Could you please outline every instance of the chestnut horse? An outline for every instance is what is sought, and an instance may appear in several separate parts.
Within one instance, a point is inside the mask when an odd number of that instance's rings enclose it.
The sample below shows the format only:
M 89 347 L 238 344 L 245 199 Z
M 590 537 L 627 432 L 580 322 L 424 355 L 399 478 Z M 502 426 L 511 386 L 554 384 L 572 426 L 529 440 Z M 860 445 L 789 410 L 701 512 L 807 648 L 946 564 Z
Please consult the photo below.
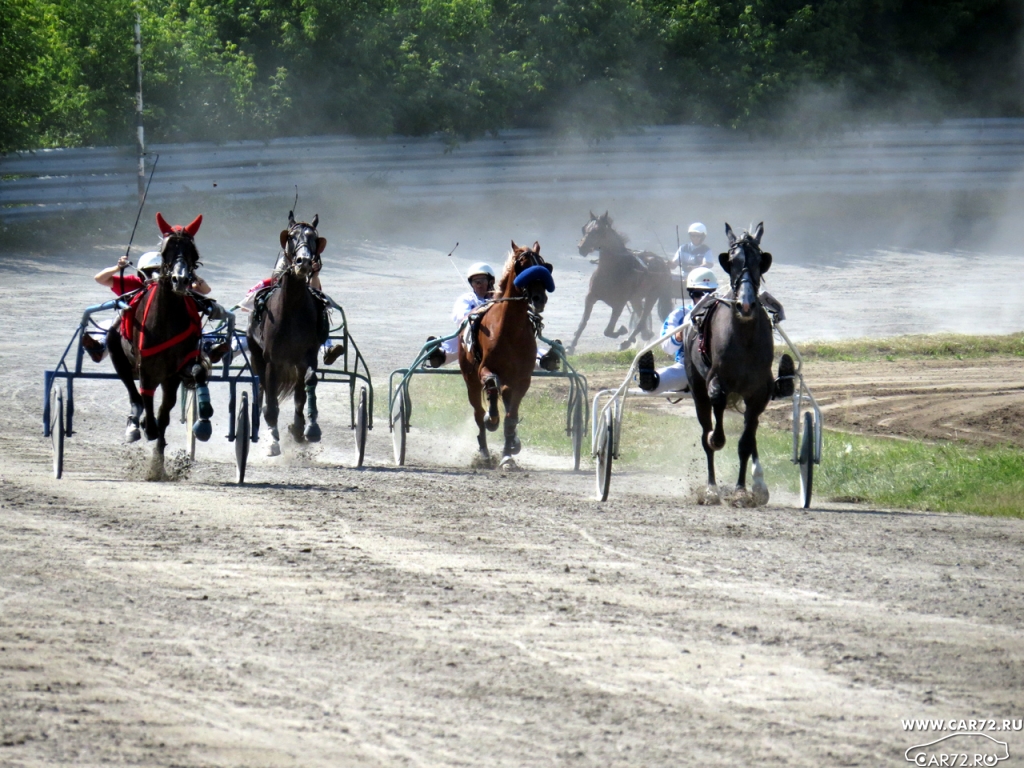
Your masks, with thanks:
M 208 441 L 212 431 L 209 420 L 213 413 L 207 386 L 207 370 L 200 353 L 201 323 L 197 302 L 191 293 L 195 270 L 200 262 L 194 239 L 202 221 L 201 215 L 186 226 L 170 226 L 158 212 L 155 219 L 163 237 L 161 245 L 162 266 L 158 278 L 147 283 L 134 298 L 121 320 L 108 330 L 107 345 L 113 365 L 128 392 L 132 405 L 134 423 L 140 419 L 148 441 L 156 440 L 148 480 L 158 480 L 164 477 L 165 432 L 170 420 L 170 411 L 176 402 L 179 384 L 196 388 L 200 419 L 194 426 L 196 438 Z M 154 395 L 158 386 L 162 391 L 159 415 L 154 414 Z M 133 380 L 138 377 L 138 388 Z
M 489 464 L 490 458 L 485 431 L 495 431 L 499 426 L 498 399 L 499 393 L 505 408 L 504 443 L 501 466 L 514 465 L 513 455 L 518 454 L 521 446 L 517 434 L 519 404 L 529 388 L 536 363 L 537 349 L 536 338 L 541 329 L 540 316 L 546 304 L 548 292 L 553 292 L 552 266 L 541 257 L 539 243 L 535 242 L 531 248 L 518 247 L 514 241 L 496 292 L 497 297 L 478 311 L 479 319 L 470 321 L 470 334 L 474 325 L 480 326 L 472 350 L 460 339 L 459 362 L 479 431 L 478 440 L 480 455 Z M 489 402 L 486 414 L 483 404 L 484 394 Z
M 247 337 L 254 371 L 261 380 L 260 397 L 267 399 L 262 413 L 272 433 L 271 455 L 280 455 L 278 424 L 279 399 L 294 392 L 294 418 L 289 430 L 295 442 L 318 442 L 322 436 L 317 421 L 316 392 L 318 351 L 328 334 L 321 324 L 321 305 L 311 292 L 309 281 L 313 274 L 314 264 L 328 244 L 317 232 L 318 214 L 311 224 L 295 221 L 293 212 L 289 211 L 288 229 L 280 231 L 280 242 L 283 253 L 284 268 L 265 300 L 265 310 L 251 316 Z M 302 413 L 308 403 L 308 425 Z
M 649 315 L 656 303 L 661 321 L 672 311 L 674 286 L 667 262 L 654 253 L 633 251 L 626 247 L 626 239 L 612 228 L 612 221 L 607 213 L 597 217 L 591 212 L 589 221 L 582 229 L 583 236 L 578 245 L 579 255 L 586 256 L 596 250 L 599 254 L 597 268 L 591 277 L 583 317 L 567 350 L 572 353 L 588 322 L 595 303 L 601 300 L 613 309 L 603 335 L 614 339 L 628 332 L 624 326 L 616 330 L 615 326 L 624 307 L 629 303 L 633 310 L 635 324 L 627 339 L 620 344 L 620 349 L 627 349 L 641 332 L 646 340 L 652 336 Z

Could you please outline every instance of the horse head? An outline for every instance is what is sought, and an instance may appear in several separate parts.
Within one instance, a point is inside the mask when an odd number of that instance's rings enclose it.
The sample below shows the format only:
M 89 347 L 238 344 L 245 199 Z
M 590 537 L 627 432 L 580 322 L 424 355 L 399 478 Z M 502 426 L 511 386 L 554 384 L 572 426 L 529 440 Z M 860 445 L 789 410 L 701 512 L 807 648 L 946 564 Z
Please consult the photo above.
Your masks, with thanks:
M 738 239 L 728 223 L 724 226 L 730 245 L 729 251 L 719 255 L 720 266 L 730 275 L 730 282 L 735 300 L 734 311 L 740 320 L 747 321 L 754 318 L 756 309 L 760 306 L 758 294 L 763 274 L 770 268 L 772 261 L 772 254 L 761 251 L 760 244 L 764 229 L 763 222 L 756 226 L 753 233 L 745 231 Z
M 171 226 L 158 211 L 155 217 L 162 236 L 160 252 L 163 262 L 160 279 L 170 278 L 172 290 L 177 294 L 184 295 L 189 291 L 195 278 L 194 273 L 199 264 L 199 256 L 193 239 L 202 222 L 202 215 L 197 216 L 191 223 L 185 226 Z
M 602 216 L 596 216 L 591 210 L 589 221 L 582 228 L 582 237 L 578 244 L 578 251 L 581 256 L 586 256 L 593 252 L 612 246 L 619 247 L 624 247 L 624 240 L 612 227 L 612 221 L 607 210 Z
M 512 241 L 512 252 L 507 263 L 499 288 L 500 295 L 508 297 L 520 295 L 525 297 L 535 310 L 539 313 L 543 311 L 546 305 L 548 292 L 553 292 L 555 287 L 552 276 L 553 266 L 541 257 L 539 243 L 535 242 L 531 248 L 521 247 Z
M 280 232 L 280 241 L 287 266 L 296 276 L 307 279 L 313 275 L 315 263 L 319 261 L 320 256 L 327 244 L 326 239 L 318 236 L 317 228 L 318 222 L 318 213 L 311 223 L 295 222 L 293 211 L 289 211 L 289 228 Z

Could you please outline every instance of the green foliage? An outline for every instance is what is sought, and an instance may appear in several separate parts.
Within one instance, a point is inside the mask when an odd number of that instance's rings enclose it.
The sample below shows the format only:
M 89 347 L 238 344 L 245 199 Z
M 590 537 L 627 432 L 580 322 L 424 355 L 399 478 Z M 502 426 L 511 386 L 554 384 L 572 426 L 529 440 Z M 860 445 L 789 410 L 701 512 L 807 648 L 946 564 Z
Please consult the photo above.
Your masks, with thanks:
M 1011 0 L 856 0 L 810 3 L 803 0 L 600 0 L 584 4 L 555 0 L 41 0 L 0 0 L 0 150 L 107 142 L 130 144 L 134 119 L 135 68 L 132 29 L 136 12 L 142 16 L 147 130 L 152 140 L 226 139 L 343 132 L 369 135 L 445 133 L 452 141 L 507 127 L 548 127 L 598 138 L 636 125 L 679 120 L 771 130 L 784 123 L 814 125 L 799 114 L 803 104 L 819 99 L 825 119 L 841 119 L 845 109 L 869 108 L 882 115 L 1017 114 L 1023 110 L 1019 71 L 1009 65 L 1022 24 L 1021 8 Z
M 986 357 L 997 355 L 1017 357 L 1024 356 L 1024 333 L 995 336 L 982 336 L 951 334 L 912 335 L 889 338 L 847 340 L 831 342 L 812 342 L 800 345 L 801 353 L 805 359 L 817 359 L 835 361 L 844 361 L 907 358 L 962 359 Z

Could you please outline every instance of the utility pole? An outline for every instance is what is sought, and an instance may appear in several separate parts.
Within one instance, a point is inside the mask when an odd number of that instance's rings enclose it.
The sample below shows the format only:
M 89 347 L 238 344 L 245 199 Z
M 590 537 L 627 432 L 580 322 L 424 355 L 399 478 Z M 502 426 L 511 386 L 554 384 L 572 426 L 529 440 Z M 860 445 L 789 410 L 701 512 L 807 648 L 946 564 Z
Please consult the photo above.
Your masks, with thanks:
M 135 37 L 135 49 L 137 60 L 137 94 L 136 115 L 138 170 L 137 180 L 139 203 L 142 204 L 145 194 L 146 185 L 145 160 L 145 150 L 143 116 L 142 71 L 142 58 L 141 21 L 140 14 L 136 12 L 134 33 Z

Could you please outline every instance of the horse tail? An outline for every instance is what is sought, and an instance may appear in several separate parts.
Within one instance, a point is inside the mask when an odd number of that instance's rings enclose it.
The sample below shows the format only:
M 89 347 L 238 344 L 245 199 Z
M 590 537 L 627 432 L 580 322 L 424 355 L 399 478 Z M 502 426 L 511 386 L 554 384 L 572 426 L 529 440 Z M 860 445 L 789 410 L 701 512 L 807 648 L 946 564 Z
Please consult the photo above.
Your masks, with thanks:
M 292 393 L 300 382 L 297 369 L 293 365 L 278 366 L 277 395 L 279 399 L 285 398 Z

